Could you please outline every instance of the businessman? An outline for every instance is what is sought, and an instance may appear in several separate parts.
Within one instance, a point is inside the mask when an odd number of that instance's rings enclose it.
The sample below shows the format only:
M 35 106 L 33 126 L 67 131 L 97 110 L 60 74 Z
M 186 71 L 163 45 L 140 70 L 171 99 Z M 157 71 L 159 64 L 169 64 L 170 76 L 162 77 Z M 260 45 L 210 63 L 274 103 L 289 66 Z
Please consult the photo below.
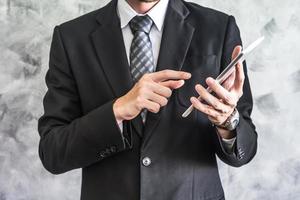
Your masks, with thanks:
M 105 7 L 55 27 L 50 52 L 49 69 L 46 76 L 48 90 L 44 98 L 44 114 L 39 120 L 38 127 L 40 135 L 39 155 L 45 168 L 53 174 L 60 174 L 73 169 L 82 168 L 82 179 L 81 200 L 219 200 L 225 198 L 218 171 L 216 155 L 224 162 L 236 168 L 247 163 L 254 157 L 257 147 L 257 134 L 250 116 L 252 109 L 252 97 L 245 63 L 239 63 L 232 74 L 222 86 L 214 80 L 222 70 L 241 50 L 241 40 L 239 30 L 233 17 L 220 12 L 180 0 L 112 0 Z M 181 118 L 182 114 L 192 103 L 196 108 L 187 118 Z M 204 89 L 208 86 L 213 89 L 212 95 Z M 196 98 L 199 94 L 202 98 L 201 102 Z

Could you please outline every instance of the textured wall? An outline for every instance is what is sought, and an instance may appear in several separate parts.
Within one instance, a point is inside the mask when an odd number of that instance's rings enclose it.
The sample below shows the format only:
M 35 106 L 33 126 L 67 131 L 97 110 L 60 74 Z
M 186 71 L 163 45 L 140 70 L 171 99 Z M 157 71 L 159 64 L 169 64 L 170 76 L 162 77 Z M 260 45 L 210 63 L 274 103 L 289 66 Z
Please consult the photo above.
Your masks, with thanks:
M 263 46 L 248 59 L 249 73 L 252 86 L 255 104 L 253 115 L 259 134 L 259 147 L 257 157 L 248 165 L 237 169 L 220 164 L 220 170 L 227 198 L 231 200 L 241 199 L 246 200 L 262 199 L 266 200 L 271 199 L 289 200 L 300 199 L 300 148 L 297 148 L 300 140 L 300 115 L 299 111 L 300 89 L 300 16 L 300 3 L 296 0 L 203 0 L 195 0 L 197 3 L 224 11 L 235 16 L 240 27 L 245 45 L 257 38 L 261 33 L 268 37 Z M 80 169 L 58 176 L 53 176 L 44 170 L 38 158 L 37 151 L 39 137 L 36 129 L 38 117 L 42 114 L 42 98 L 45 92 L 44 76 L 47 69 L 49 48 L 53 27 L 57 24 L 103 6 L 108 1 L 92 0 L 0 0 L 0 7 L 0 173 L 0 200 L 70 200 L 79 199 L 80 189 Z

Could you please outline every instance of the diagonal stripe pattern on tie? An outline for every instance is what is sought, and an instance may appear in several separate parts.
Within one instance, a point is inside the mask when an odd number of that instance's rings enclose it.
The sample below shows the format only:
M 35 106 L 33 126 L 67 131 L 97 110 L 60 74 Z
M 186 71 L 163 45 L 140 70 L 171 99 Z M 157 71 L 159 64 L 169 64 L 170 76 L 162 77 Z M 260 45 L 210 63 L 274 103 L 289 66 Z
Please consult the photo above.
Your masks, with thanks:
M 151 18 L 147 15 L 143 16 L 136 16 L 130 21 L 129 25 L 134 36 L 131 44 L 130 53 L 130 69 L 133 80 L 136 82 L 146 73 L 150 73 L 154 71 L 154 59 L 153 55 L 152 46 L 149 35 L 153 22 Z M 141 111 L 141 116 L 144 123 L 146 118 L 146 110 Z
M 136 16 L 131 20 L 129 24 L 134 37 L 131 44 L 130 53 L 130 69 L 132 76 L 132 77 L 135 82 L 139 80 L 144 73 L 150 73 L 154 71 L 154 61 L 152 49 L 152 45 L 149 37 L 149 33 L 153 24 L 153 22 L 149 16 L 145 15 L 146 16 Z

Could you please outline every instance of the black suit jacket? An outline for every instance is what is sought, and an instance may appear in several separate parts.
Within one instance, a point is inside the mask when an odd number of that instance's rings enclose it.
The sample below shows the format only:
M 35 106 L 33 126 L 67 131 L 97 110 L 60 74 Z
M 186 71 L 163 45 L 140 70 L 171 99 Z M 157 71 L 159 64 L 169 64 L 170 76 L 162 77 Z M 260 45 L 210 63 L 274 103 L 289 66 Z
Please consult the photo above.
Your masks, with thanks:
M 45 114 L 39 119 L 38 125 L 40 136 L 39 154 L 45 168 L 55 174 L 63 173 L 76 168 L 82 168 L 82 200 L 138 200 L 188 200 L 223 199 L 224 195 L 218 172 L 216 156 L 229 165 L 237 167 L 248 163 L 256 153 L 257 145 L 257 135 L 250 117 L 252 106 L 252 98 L 247 73 L 244 88 L 244 94 L 238 103 L 238 109 L 241 115 L 240 122 L 236 130 L 237 138 L 233 153 L 226 152 L 216 131 L 204 114 L 195 111 L 187 118 L 180 117 L 190 104 L 189 97 L 195 94 L 194 86 L 197 82 L 205 86 L 205 79 L 209 76 L 216 77 L 229 62 L 233 48 L 241 43 L 239 30 L 233 17 L 198 5 L 180 0 L 170 0 L 165 20 L 157 71 L 166 69 L 181 70 L 191 72 L 192 76 L 181 89 L 174 91 L 167 105 L 156 114 L 149 112 L 144 128 L 140 117 L 123 123 L 124 133 L 120 132 L 113 113 L 112 106 L 115 99 L 125 94 L 133 87 L 121 31 L 119 19 L 116 13 L 116 0 L 112 0 L 107 6 L 78 18 L 55 27 L 51 46 L 49 70 L 46 76 L 48 90 L 44 99 Z M 143 157 L 149 157 L 152 162 L 147 167 L 142 164 Z

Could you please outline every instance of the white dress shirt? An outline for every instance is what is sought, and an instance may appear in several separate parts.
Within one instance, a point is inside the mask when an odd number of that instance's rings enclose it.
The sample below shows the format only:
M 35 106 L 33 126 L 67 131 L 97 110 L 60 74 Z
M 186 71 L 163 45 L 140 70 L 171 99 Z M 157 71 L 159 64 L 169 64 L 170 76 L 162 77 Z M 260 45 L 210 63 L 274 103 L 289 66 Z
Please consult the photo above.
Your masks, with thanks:
M 134 36 L 133 35 L 129 26 L 129 23 L 135 16 L 140 15 L 140 16 L 147 15 L 151 18 L 154 24 L 153 25 L 151 29 L 149 34 L 150 40 L 152 44 L 152 48 L 154 60 L 154 71 L 155 69 L 157 64 L 161 43 L 162 33 L 165 15 L 167 10 L 169 0 L 161 0 L 150 10 L 146 13 L 144 14 L 140 14 L 135 11 L 127 2 L 126 0 L 118 0 L 117 9 L 118 14 L 120 18 L 120 22 L 123 35 L 123 38 L 127 55 L 128 61 L 129 64 L 130 62 L 130 58 L 129 60 L 131 43 Z
M 165 17 L 169 1 L 170 0 L 161 0 L 150 10 L 144 14 L 139 14 L 130 6 L 126 0 L 118 0 L 117 7 L 117 12 L 120 19 L 120 23 L 122 31 L 128 62 L 130 64 L 130 49 L 132 40 L 134 36 L 133 35 L 129 26 L 129 22 L 137 15 L 141 16 L 148 15 L 152 19 L 154 24 L 151 29 L 149 34 L 150 40 L 152 44 L 152 48 L 154 60 L 154 70 L 156 69 L 161 43 L 161 41 Z M 235 138 L 227 140 L 222 138 L 224 146 L 227 150 L 231 151 L 235 141 Z M 123 124 L 122 122 L 118 124 L 122 133 L 123 130 Z

